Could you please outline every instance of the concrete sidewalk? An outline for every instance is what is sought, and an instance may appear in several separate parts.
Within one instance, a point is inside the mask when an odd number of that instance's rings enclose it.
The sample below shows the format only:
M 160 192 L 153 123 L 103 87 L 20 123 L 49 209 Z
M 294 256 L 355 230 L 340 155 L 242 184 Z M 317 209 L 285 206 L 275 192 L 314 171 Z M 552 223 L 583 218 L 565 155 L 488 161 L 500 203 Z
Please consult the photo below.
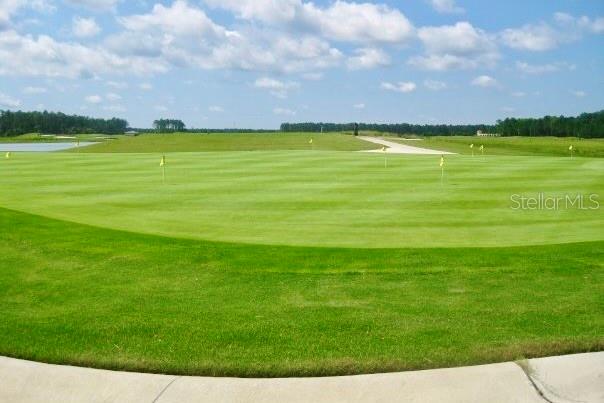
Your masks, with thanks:
M 0 402 L 156 402 L 160 403 L 193 402 L 385 402 L 576 402 L 604 402 L 604 352 L 528 360 L 521 363 L 506 363 L 456 368 L 385 374 L 316 378 L 251 379 L 197 377 L 187 377 L 121 372 L 45 364 L 0 357 Z

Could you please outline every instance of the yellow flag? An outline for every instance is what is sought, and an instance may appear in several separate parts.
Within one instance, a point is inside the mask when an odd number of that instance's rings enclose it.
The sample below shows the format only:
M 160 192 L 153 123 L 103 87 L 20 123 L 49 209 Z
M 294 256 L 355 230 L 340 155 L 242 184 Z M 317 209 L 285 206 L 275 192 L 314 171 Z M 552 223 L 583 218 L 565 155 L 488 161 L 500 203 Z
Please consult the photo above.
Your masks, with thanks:
M 309 144 L 313 144 L 313 140 L 312 137 L 309 141 Z
M 441 156 L 440 163 L 440 167 L 443 167 L 445 162 L 444 156 Z
M 6 156 L 5 154 L 6 159 L 9 159 L 11 156 L 11 152 L 6 152 Z
M 569 151 L 572 151 L 573 149 L 573 145 L 570 145 L 569 147 Z
M 484 145 L 481 145 L 480 148 L 481 151 L 485 150 L 484 149 Z
M 471 143 L 470 148 L 474 148 L 474 144 L 472 144 Z
M 165 166 L 166 162 L 165 156 L 162 156 L 162 157 L 160 161 L 160 165 L 159 163 L 160 167 L 161 167 Z

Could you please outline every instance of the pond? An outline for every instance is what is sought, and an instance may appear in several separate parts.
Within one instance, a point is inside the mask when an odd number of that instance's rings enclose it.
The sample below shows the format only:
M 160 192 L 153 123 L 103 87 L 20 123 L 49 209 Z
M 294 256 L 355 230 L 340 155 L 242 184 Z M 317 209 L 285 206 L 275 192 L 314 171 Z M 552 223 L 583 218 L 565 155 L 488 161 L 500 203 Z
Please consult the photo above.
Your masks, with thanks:
M 70 149 L 77 147 L 75 143 L 70 142 L 66 143 L 62 143 L 56 142 L 58 143 L 0 143 L 0 152 L 48 152 L 65 150 Z M 79 146 L 82 147 L 94 144 L 97 144 L 94 142 L 80 142 Z

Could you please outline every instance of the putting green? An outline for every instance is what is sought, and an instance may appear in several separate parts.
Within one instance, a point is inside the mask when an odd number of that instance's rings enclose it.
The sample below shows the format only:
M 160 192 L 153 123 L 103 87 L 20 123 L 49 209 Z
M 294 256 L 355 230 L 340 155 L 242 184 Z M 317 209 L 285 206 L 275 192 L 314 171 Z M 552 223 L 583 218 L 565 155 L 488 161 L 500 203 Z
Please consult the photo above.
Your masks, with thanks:
M 447 158 L 443 185 L 437 156 L 389 156 L 386 169 L 382 155 L 353 152 L 260 151 L 256 152 L 180 153 L 167 154 L 166 181 L 163 185 L 158 154 L 88 154 L 66 153 L 44 154 L 22 153 L 0 162 L 0 206 L 8 208 L 91 225 L 166 236 L 241 243 L 368 248 L 489 246 L 531 245 L 603 240 L 604 210 L 583 210 L 573 207 L 554 210 L 513 210 L 512 195 L 535 197 L 541 192 L 547 197 L 604 194 L 604 160 L 583 158 L 529 157 L 485 157 L 453 156 Z

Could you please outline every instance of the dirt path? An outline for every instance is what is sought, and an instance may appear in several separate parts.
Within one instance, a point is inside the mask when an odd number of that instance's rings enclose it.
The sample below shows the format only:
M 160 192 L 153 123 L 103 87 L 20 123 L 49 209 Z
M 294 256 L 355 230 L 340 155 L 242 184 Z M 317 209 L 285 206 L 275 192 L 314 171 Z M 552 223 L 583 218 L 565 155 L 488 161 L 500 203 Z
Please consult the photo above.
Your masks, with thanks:
M 429 155 L 433 155 L 456 154 L 449 152 L 411 146 L 375 137 L 360 136 L 359 139 L 373 143 L 382 146 L 386 146 L 386 153 L 395 154 L 410 154 Z M 380 149 L 372 150 L 366 152 L 382 152 L 381 148 Z

